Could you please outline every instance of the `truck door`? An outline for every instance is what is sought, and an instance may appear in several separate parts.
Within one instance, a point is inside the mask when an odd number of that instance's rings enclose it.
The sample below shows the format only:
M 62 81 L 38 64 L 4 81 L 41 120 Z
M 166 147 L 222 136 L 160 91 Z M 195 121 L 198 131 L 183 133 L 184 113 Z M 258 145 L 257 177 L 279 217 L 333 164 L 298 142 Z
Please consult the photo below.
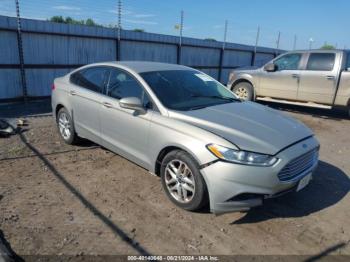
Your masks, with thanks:
M 300 82 L 297 97 L 298 101 L 307 101 L 320 103 L 327 104 L 332 104 L 337 84 L 337 80 L 340 67 L 340 53 L 332 52 L 311 52 L 308 57 L 305 69 L 301 71 L 300 76 Z
M 301 63 L 302 57 L 302 53 L 289 53 L 276 58 L 273 62 L 276 66 L 276 72 L 268 72 L 264 70 L 262 71 L 260 79 L 259 92 L 259 96 L 265 96 L 274 98 L 278 98 L 294 100 L 297 98 L 297 93 L 299 81 L 299 76 L 300 72 L 299 68 Z

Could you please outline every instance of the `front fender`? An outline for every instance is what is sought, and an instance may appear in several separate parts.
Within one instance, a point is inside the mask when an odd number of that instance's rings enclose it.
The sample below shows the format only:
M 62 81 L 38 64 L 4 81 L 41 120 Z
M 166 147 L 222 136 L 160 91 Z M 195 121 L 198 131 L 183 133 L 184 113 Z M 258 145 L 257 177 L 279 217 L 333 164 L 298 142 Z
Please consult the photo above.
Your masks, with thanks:
M 205 130 L 176 119 L 167 117 L 160 114 L 155 114 L 152 118 L 149 139 L 149 149 L 151 162 L 149 166 L 154 168 L 150 171 L 154 173 L 157 160 L 159 154 L 165 147 L 177 147 L 189 153 L 197 162 L 200 165 L 206 164 L 217 159 L 206 147 L 207 144 L 214 143 L 231 148 L 235 146 L 228 141 L 216 135 Z

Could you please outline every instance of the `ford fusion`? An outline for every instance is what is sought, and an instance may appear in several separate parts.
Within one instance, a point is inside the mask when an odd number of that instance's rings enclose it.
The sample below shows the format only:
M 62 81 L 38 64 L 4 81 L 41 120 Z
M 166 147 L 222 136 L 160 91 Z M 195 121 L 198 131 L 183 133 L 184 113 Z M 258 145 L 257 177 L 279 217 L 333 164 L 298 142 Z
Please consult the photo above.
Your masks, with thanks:
M 187 210 L 197 210 L 209 204 L 211 212 L 218 213 L 247 210 L 262 203 L 264 199 L 278 196 L 284 193 L 303 189 L 311 179 L 318 162 L 319 144 L 310 129 L 292 118 L 267 107 L 253 102 L 243 102 L 221 84 L 209 76 L 197 70 L 185 66 L 151 62 L 107 62 L 84 66 L 62 77 L 55 79 L 52 89 L 52 105 L 60 136 L 68 144 L 78 143 L 79 137 L 91 140 L 139 165 L 160 177 L 165 192 L 172 202 Z M 116 177 L 119 170 L 115 170 Z

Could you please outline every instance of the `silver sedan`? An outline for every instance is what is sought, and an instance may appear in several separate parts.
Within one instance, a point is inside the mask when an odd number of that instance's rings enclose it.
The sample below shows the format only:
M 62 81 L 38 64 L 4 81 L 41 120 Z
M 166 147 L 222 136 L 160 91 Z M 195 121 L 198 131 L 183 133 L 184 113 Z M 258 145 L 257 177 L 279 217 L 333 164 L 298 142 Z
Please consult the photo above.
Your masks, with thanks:
M 79 137 L 91 140 L 132 161 L 160 177 L 165 192 L 172 202 L 187 210 L 197 210 L 209 204 L 211 212 L 218 213 L 247 210 L 252 207 L 262 204 L 263 199 L 277 196 L 290 191 L 299 191 L 308 184 L 317 165 L 319 144 L 310 129 L 292 118 L 267 107 L 251 102 L 243 102 L 221 84 L 209 76 L 197 70 L 179 65 L 150 62 L 107 62 L 84 66 L 62 77 L 55 79 L 52 89 L 52 107 L 61 137 L 68 144 L 78 143 Z

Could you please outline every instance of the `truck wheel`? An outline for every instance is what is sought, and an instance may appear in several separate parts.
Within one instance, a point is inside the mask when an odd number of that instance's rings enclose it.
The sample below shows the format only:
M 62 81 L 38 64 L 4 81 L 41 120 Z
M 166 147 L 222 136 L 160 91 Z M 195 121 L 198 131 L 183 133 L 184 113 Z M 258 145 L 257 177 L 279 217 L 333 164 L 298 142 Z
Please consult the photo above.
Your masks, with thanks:
M 246 82 L 241 82 L 234 86 L 233 85 L 232 91 L 241 99 L 247 101 L 252 101 L 253 99 L 253 87 L 250 83 Z

